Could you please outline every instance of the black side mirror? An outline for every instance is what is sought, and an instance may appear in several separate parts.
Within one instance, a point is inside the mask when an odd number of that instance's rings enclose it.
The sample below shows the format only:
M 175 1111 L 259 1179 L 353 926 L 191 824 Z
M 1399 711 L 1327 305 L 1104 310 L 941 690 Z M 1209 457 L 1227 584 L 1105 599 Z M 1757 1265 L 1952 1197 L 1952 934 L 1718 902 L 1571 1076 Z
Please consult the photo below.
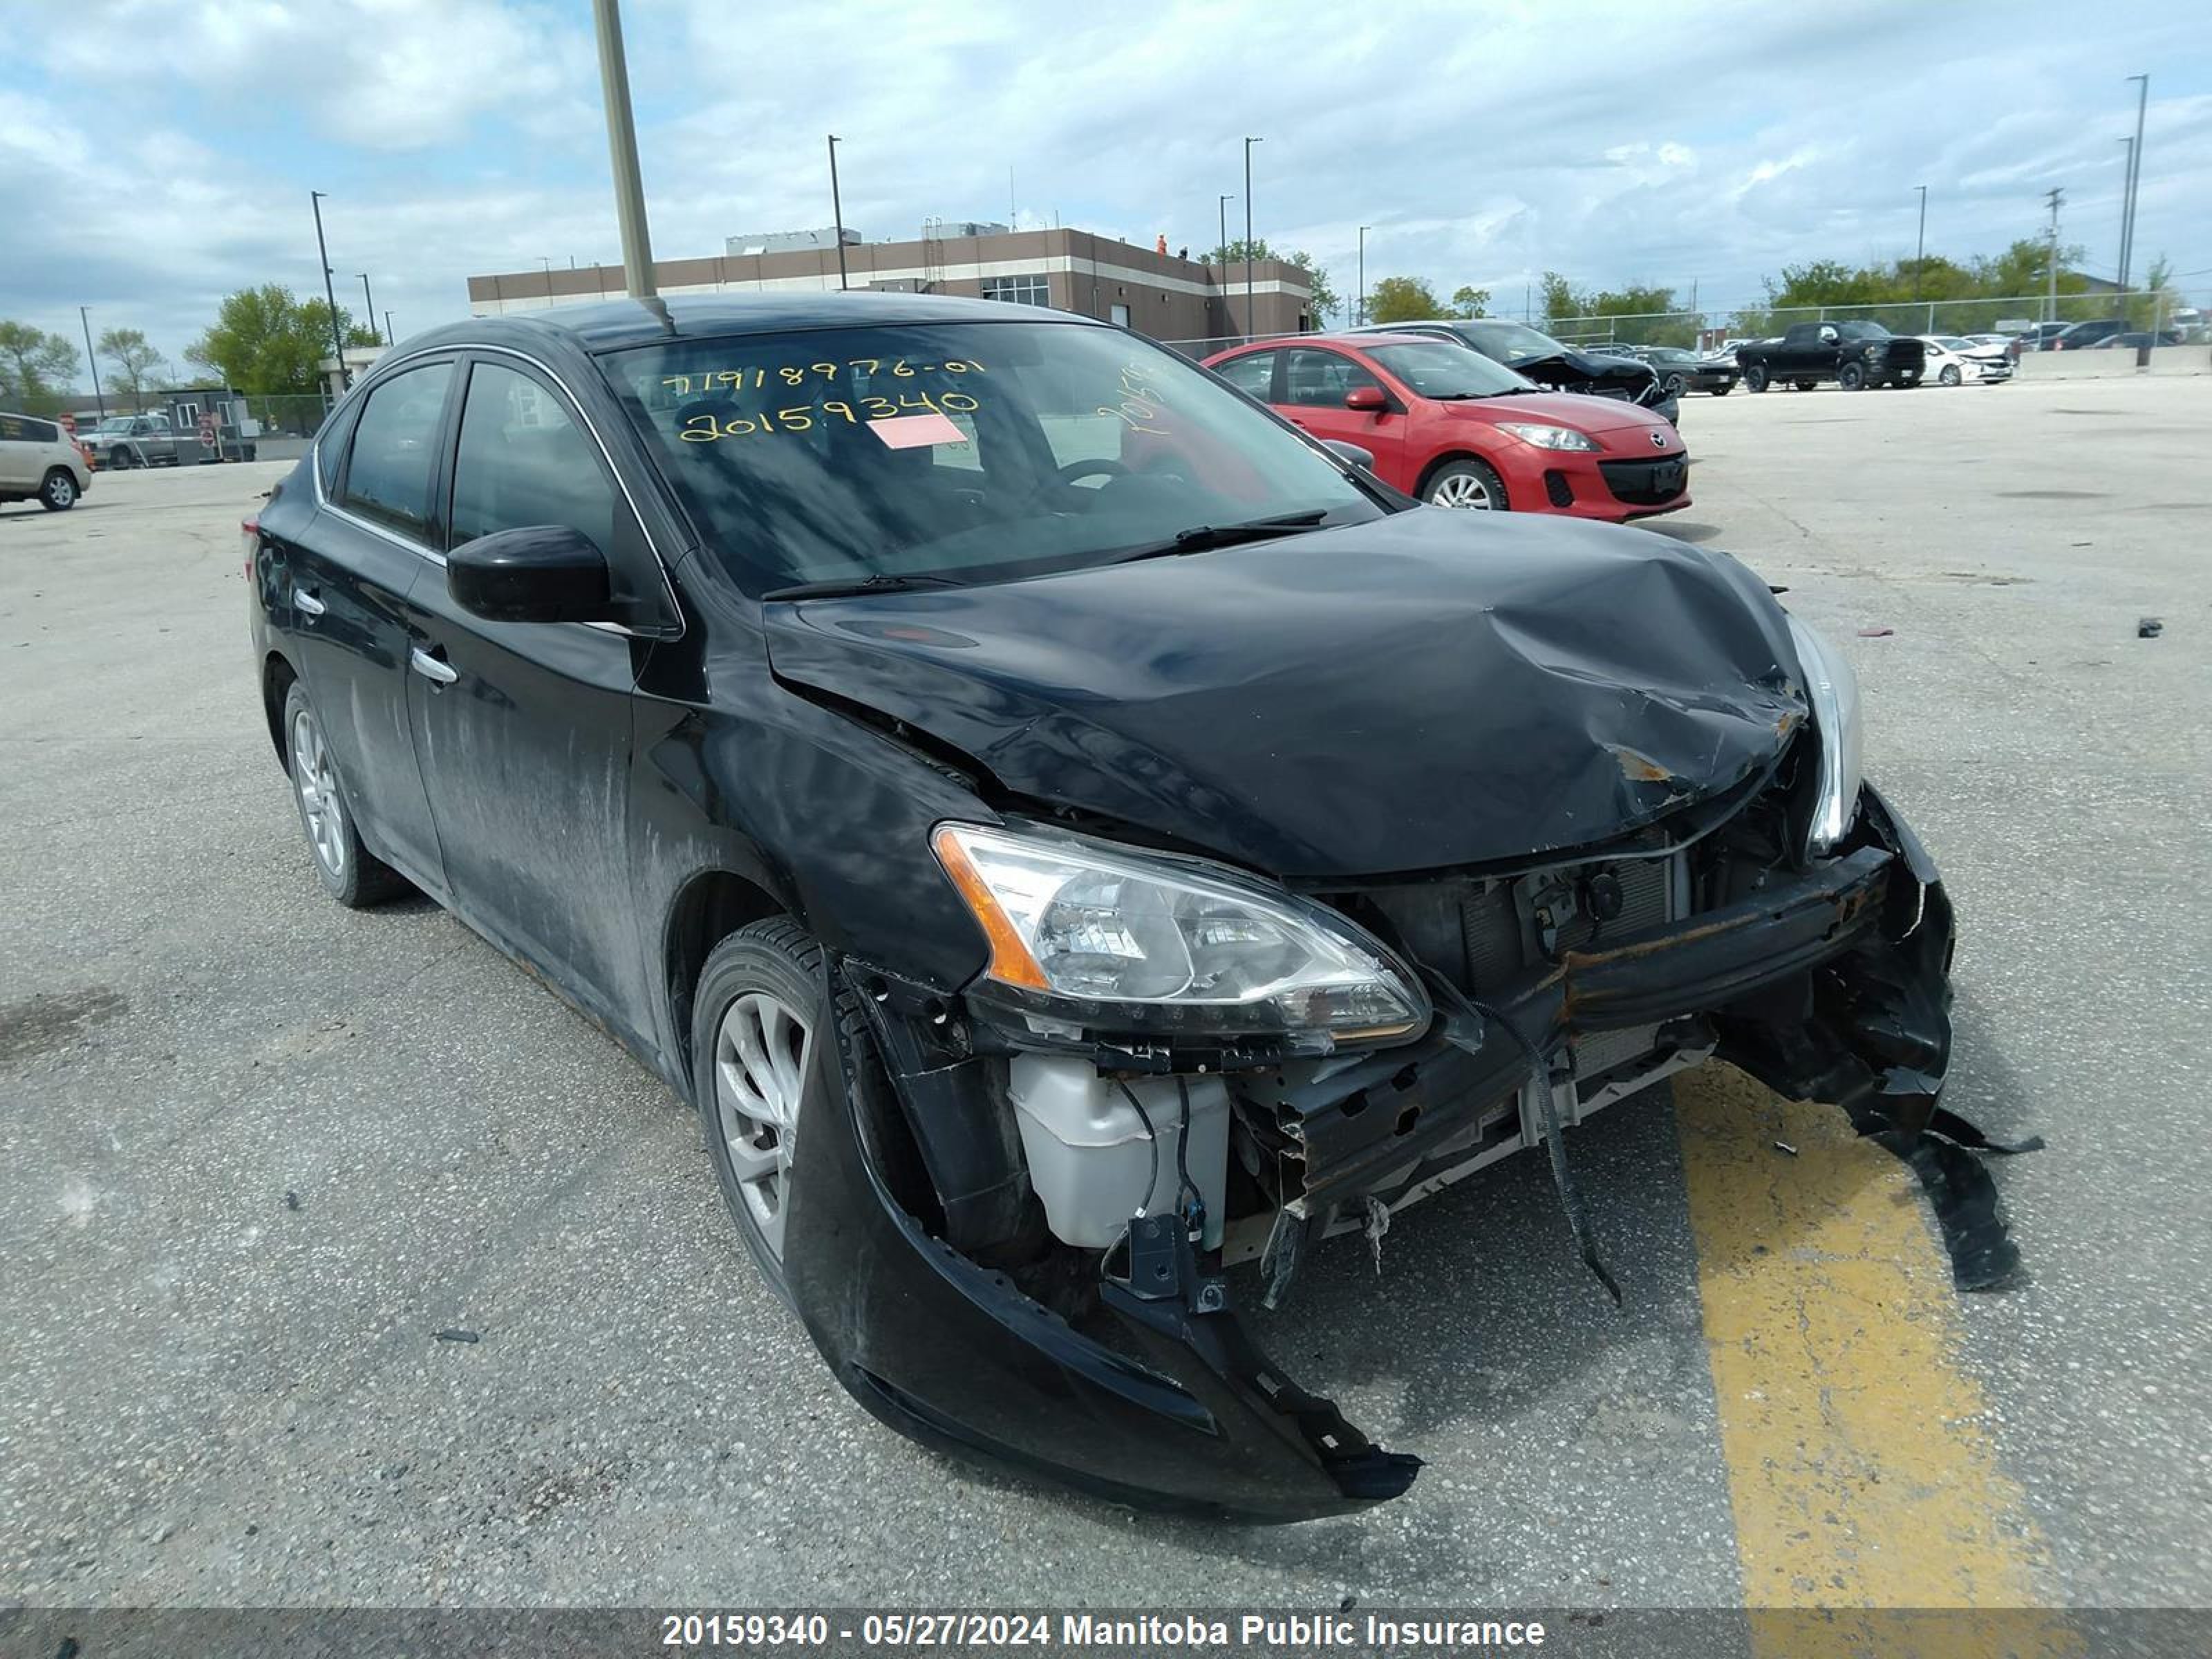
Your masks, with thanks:
M 537 526 L 493 532 L 453 549 L 447 556 L 447 575 L 450 594 L 461 607 L 489 621 L 524 623 L 616 621 L 610 570 L 605 556 L 588 537 L 567 526 Z
M 1362 447 L 1340 440 L 1322 440 L 1323 447 L 1352 466 L 1371 471 L 1375 459 L 1373 453 Z

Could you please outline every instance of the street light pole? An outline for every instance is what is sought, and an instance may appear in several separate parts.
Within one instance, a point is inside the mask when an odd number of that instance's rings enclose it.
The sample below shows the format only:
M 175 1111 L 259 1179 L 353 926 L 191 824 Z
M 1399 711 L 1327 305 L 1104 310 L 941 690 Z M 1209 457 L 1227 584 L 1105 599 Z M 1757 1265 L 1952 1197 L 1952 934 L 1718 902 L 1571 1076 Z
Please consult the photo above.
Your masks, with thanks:
M 2148 73 L 2126 77 L 2139 83 L 2138 121 L 2134 141 L 2130 148 L 2124 208 L 2125 222 L 2119 283 L 2124 294 L 2131 270 L 2138 190 L 2142 160 L 2144 118 L 2147 107 Z
M 396 333 L 393 329 L 391 319 L 391 314 L 387 309 L 383 313 L 384 330 L 384 337 L 387 344 L 396 344 Z
M 1256 332 L 1254 290 L 1251 179 L 1251 145 L 1264 140 L 1248 136 L 1243 139 L 1244 149 L 1245 268 L 1247 307 L 1245 320 L 1247 337 Z
M 1356 310 L 1356 325 L 1364 325 L 1365 320 L 1365 290 L 1364 268 L 1364 237 L 1370 227 L 1363 225 L 1358 228 L 1358 297 Z
M 100 388 L 97 368 L 97 362 L 88 325 L 88 307 L 80 306 L 80 313 L 87 349 L 87 357 L 92 377 L 99 419 L 105 420 L 104 399 Z
M 833 198 L 833 233 L 836 246 L 841 292 L 848 289 L 848 284 L 845 247 L 842 238 L 842 205 L 836 162 L 836 148 L 840 139 L 836 134 L 828 136 L 830 173 Z
M 349 383 L 344 362 L 343 337 L 335 298 L 332 271 L 328 263 L 326 248 L 319 204 L 325 194 L 318 191 L 311 193 L 318 240 L 319 256 L 325 281 L 335 357 L 338 390 L 342 392 Z
M 623 253 L 627 293 L 634 298 L 653 298 L 657 292 L 638 157 L 617 0 L 592 0 L 618 223 Z
M 1925 226 L 1928 187 L 1924 184 L 1917 187 L 1919 196 L 1919 228 L 1916 252 L 1913 287 L 1913 296 L 1916 302 L 1920 298 L 1924 257 Z
M 2121 210 L 2121 233 L 2117 269 L 2124 310 L 2128 288 L 2130 249 L 2130 193 L 2134 171 L 2134 138 L 2124 136 L 2117 141 L 2127 148 L 2127 158 L 2124 167 Z
M 376 319 L 377 313 L 374 307 L 368 273 L 356 273 L 363 285 L 366 318 L 372 334 L 375 334 L 377 327 Z M 380 347 L 391 343 L 387 336 L 377 339 L 376 343 Z
M 2054 187 L 2046 193 L 2051 213 L 2047 259 L 2047 294 L 2045 322 L 2057 321 L 2057 289 L 2058 256 L 2058 216 L 2063 196 L 2063 187 Z

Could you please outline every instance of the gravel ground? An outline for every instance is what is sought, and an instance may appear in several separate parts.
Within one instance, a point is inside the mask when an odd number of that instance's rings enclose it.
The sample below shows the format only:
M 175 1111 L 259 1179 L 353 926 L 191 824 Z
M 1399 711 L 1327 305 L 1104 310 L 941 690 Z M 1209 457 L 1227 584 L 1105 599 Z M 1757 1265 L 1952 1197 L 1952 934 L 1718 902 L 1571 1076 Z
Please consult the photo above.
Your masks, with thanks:
M 1607 1113 L 1574 1133 L 1579 1178 L 1628 1297 L 1616 1315 L 1567 1247 L 1541 1159 L 1510 1159 L 1401 1220 L 1376 1274 L 1363 1246 L 1333 1246 L 1262 1338 L 1384 1443 L 1417 1448 L 1431 1464 L 1408 1499 L 1356 1518 L 1271 1530 L 1165 1522 L 976 1474 L 894 1437 L 848 1402 L 744 1259 L 687 1113 L 629 1057 L 427 902 L 352 915 L 322 896 L 267 739 L 247 653 L 237 523 L 281 465 L 104 476 L 76 511 L 0 510 L 0 1147 L 10 1201 L 0 1207 L 0 1601 L 44 1603 L 1238 1603 L 1733 1604 L 1741 1592 L 1674 1127 L 1663 1097 Z M 2212 380 L 2143 380 L 1690 399 L 1697 505 L 1661 527 L 1743 555 L 1853 654 L 1867 690 L 1869 764 L 1944 865 L 1961 918 L 1954 1104 L 1996 1133 L 2045 1132 L 2052 1150 L 1999 1171 L 2030 1270 L 2021 1289 L 1966 1304 L 1966 1358 L 1992 1405 L 1985 1425 L 2045 1539 L 2046 1595 L 2068 1604 L 2204 1602 L 2212 1594 L 2212 1407 L 2208 1401 L 2206 1030 L 2212 1029 L 2212 916 L 2199 845 L 2212 767 L 2212 605 L 2201 580 Z

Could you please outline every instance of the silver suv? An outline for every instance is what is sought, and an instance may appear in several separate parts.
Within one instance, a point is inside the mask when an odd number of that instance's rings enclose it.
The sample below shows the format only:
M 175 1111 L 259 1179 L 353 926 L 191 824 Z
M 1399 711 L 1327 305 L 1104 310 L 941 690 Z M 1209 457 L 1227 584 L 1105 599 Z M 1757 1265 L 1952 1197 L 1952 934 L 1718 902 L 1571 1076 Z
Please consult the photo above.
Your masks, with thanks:
M 90 487 L 91 471 L 77 446 L 67 437 L 55 422 L 15 413 L 0 412 L 0 503 L 36 499 L 49 511 L 67 510 Z

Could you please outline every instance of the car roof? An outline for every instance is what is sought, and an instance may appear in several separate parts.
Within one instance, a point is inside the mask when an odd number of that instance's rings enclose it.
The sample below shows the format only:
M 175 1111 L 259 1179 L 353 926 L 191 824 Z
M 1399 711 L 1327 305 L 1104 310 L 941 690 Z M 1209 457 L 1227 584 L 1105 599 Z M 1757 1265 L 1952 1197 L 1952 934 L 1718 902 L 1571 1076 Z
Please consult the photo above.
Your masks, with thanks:
M 1046 322 L 1103 327 L 1109 325 L 1068 312 L 976 299 L 883 291 L 808 290 L 680 295 L 574 305 L 457 323 L 408 341 L 409 352 L 423 347 L 472 343 L 521 344 L 557 336 L 593 355 L 678 339 L 779 333 L 852 326 L 891 326 L 951 322 Z

